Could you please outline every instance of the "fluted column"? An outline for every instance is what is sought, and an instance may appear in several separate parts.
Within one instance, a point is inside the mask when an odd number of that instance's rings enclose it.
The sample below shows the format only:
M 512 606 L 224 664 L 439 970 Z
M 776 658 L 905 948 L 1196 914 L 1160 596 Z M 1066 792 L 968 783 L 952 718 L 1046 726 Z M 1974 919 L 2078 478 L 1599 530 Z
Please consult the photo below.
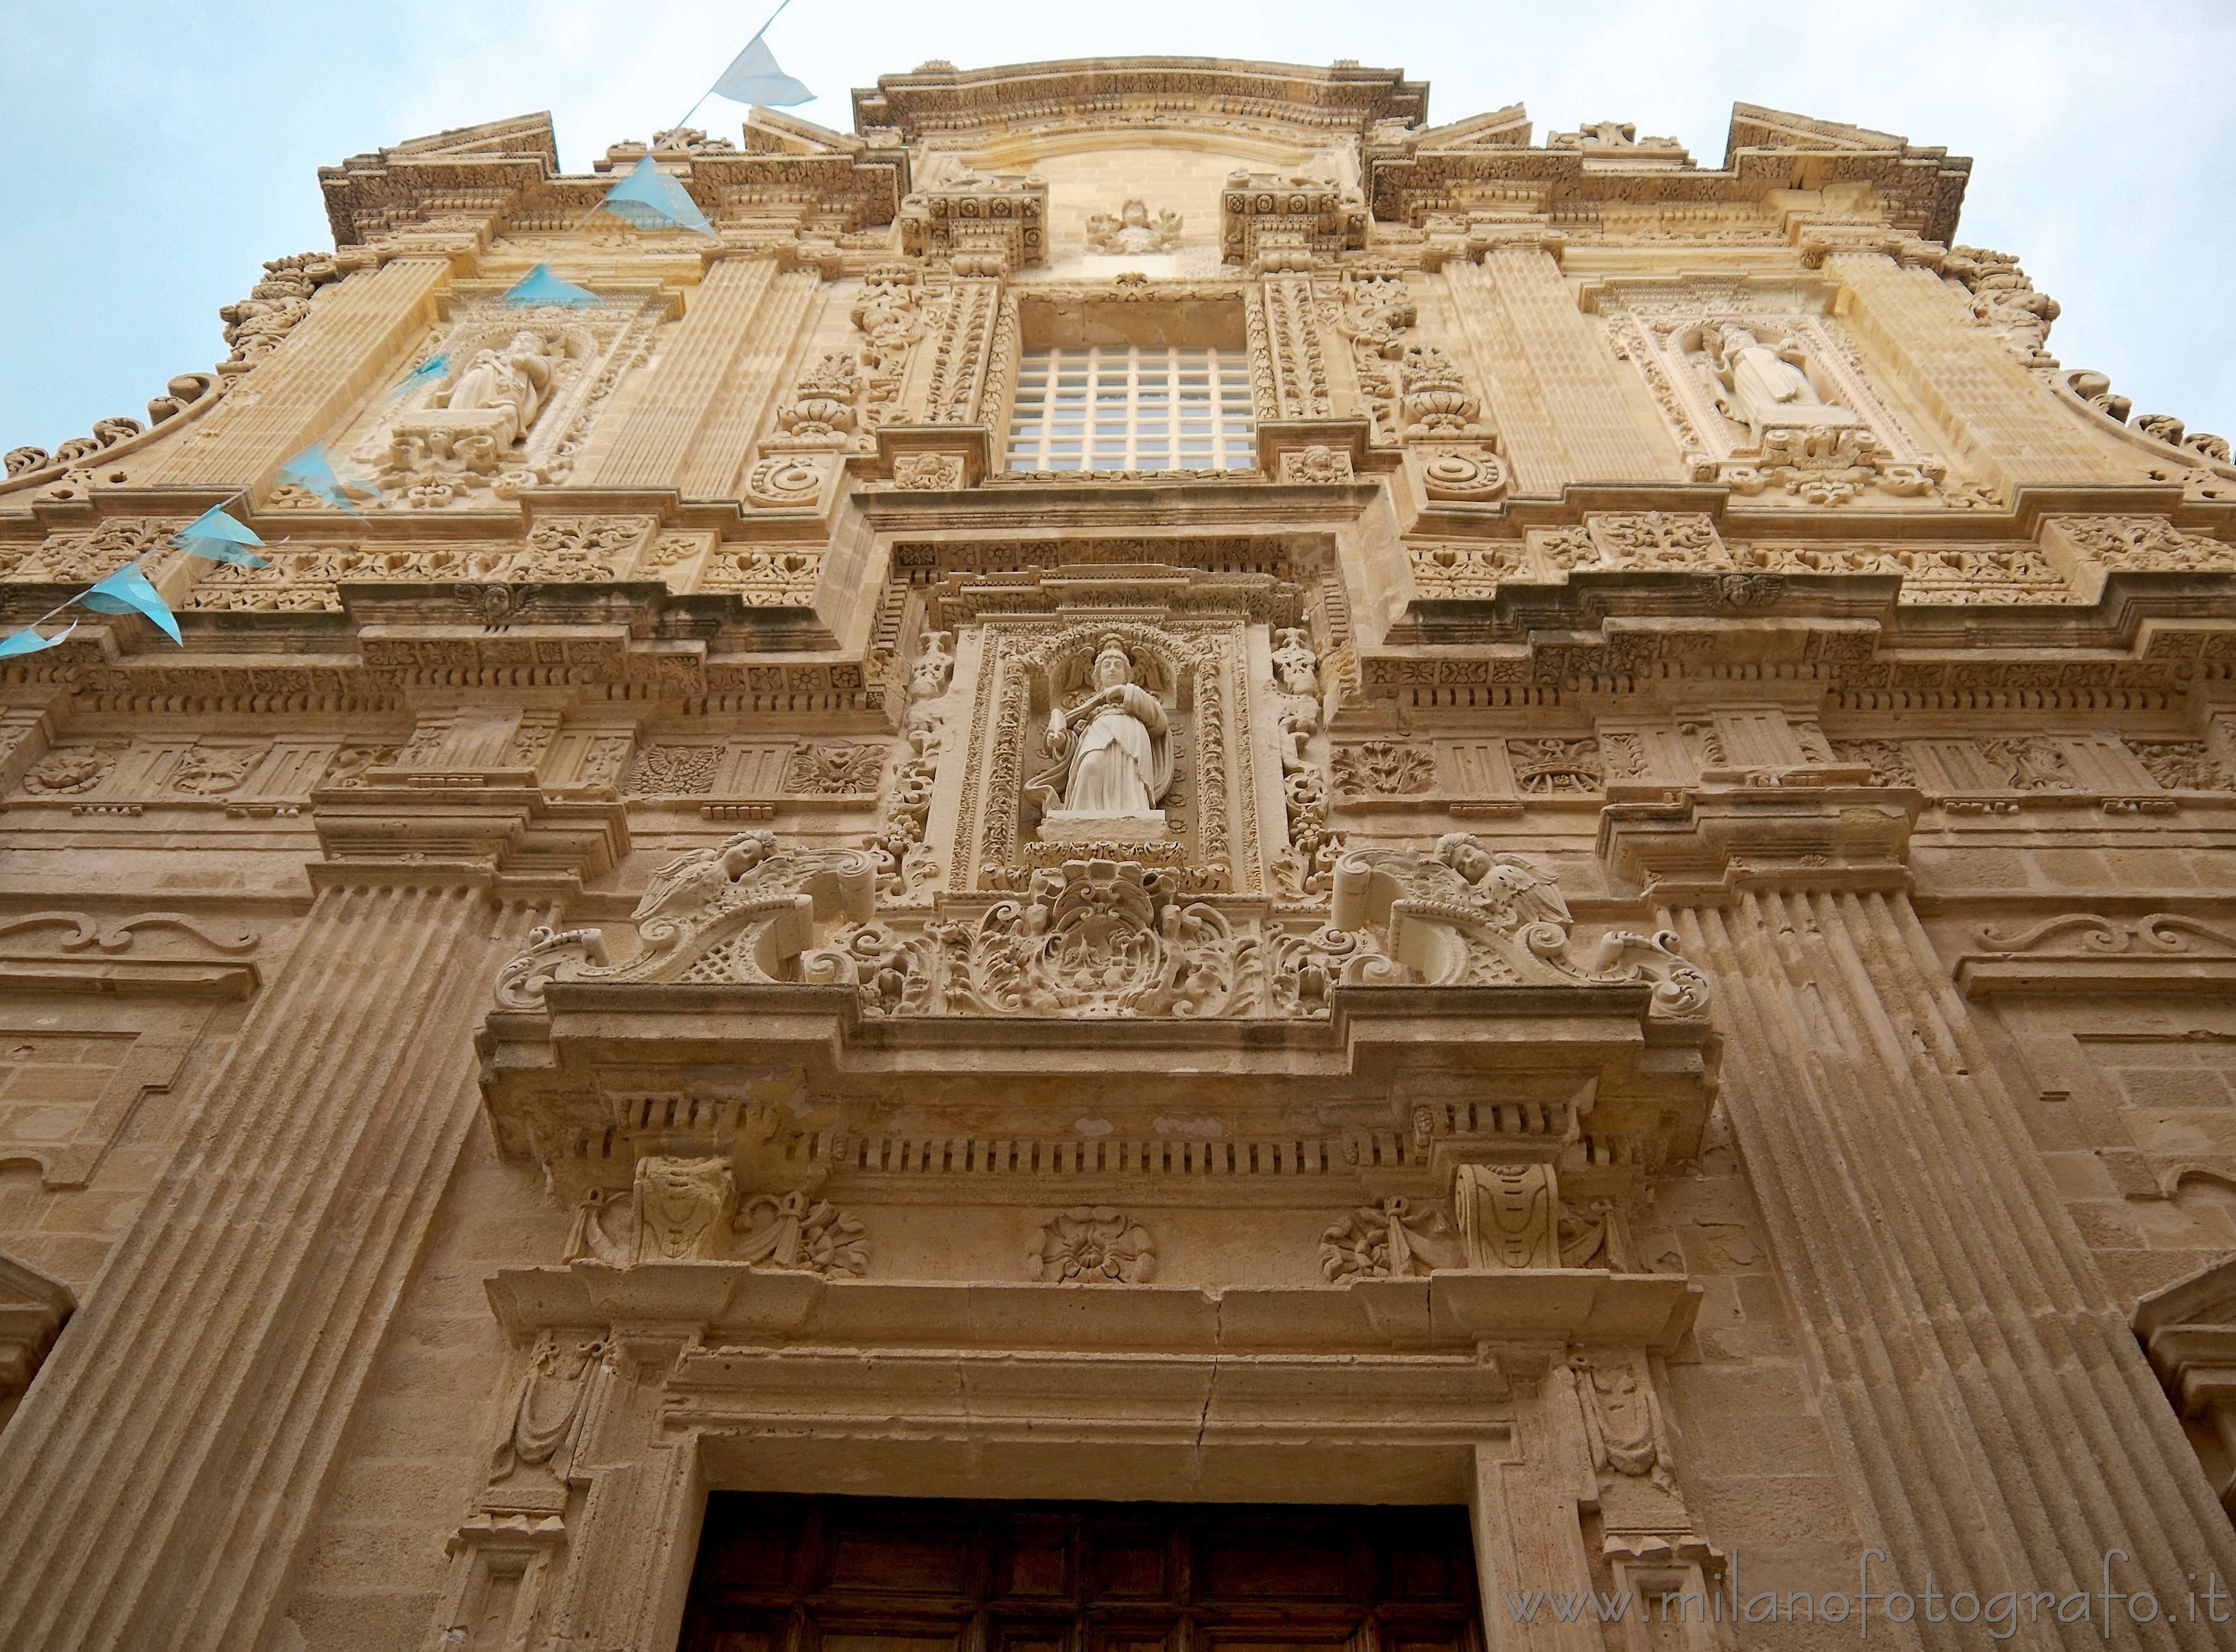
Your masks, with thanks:
M 0 1644 L 13 1652 L 172 1649 L 250 1652 L 269 1632 L 355 1406 L 478 1106 L 471 1036 L 495 971 L 549 906 L 494 897 L 487 872 L 425 865 L 326 878 L 284 975 L 256 1004 L 222 1063 L 202 1081 L 190 1130 L 0 1443 Z
M 1884 252 L 1831 253 L 1824 262 L 1843 284 L 1841 317 L 1894 365 L 1904 384 L 1930 407 L 1962 446 L 1990 457 L 2015 484 L 2127 479 L 2136 473 L 2108 439 L 2096 438 L 2012 356 L 1993 332 L 1974 325 L 1958 297 L 1940 277 L 1924 268 L 1904 268 Z
M 1627 372 L 1578 306 L 1552 253 L 1534 240 L 1492 246 L 1478 267 L 1455 260 L 1444 268 L 1484 377 L 1490 410 L 1512 453 L 1519 492 L 1552 494 L 1568 482 L 1680 480 L 1674 448 L 1641 426 L 1633 404 L 1642 385 L 1627 385 L 1618 375 Z
M 1712 975 L 1726 1047 L 1721 1096 L 1772 1236 L 1775 1262 L 1809 1346 L 1823 1406 L 1872 1542 L 1888 1552 L 1901 1589 L 2024 1590 L 2095 1591 L 2113 1550 L 2113 1586 L 2154 1593 L 2160 1622 L 2140 1626 L 2114 1612 L 2109 1645 L 2207 1647 L 2220 1631 L 2187 1618 L 2190 1575 L 2236 1577 L 2236 1539 L 2027 1134 L 2016 1107 L 1911 908 L 1902 861 L 1915 794 L 1843 787 L 1815 800 L 1695 793 L 1678 808 L 1609 809 L 1601 846 L 1617 871 L 1647 882 L 1688 955 Z M 2107 1644 L 2102 1601 L 2089 1624 L 2020 1626 L 2017 1645 Z M 1976 1632 L 1919 1617 L 1910 1627 L 1928 1648 L 1976 1644 Z
M 452 264 L 447 257 L 394 259 L 375 269 L 359 270 L 319 294 L 303 319 L 278 350 L 258 364 L 209 417 L 198 424 L 148 481 L 156 484 L 247 484 L 332 431 L 367 393 L 382 384 L 398 358 L 432 322 L 435 294 L 449 278 Z

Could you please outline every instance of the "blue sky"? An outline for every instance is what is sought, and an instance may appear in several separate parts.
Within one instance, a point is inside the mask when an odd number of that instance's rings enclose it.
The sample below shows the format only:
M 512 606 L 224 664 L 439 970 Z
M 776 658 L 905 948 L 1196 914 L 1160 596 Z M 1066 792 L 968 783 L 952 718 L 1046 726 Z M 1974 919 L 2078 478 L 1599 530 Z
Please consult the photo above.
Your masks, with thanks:
M 2236 5 L 2195 0 L 2137 4 L 1874 3 L 1776 7 L 1569 0 L 1562 4 L 1130 0 L 1118 6 L 795 0 L 769 36 L 784 67 L 821 94 L 801 115 L 849 128 L 849 89 L 937 56 L 963 66 L 1102 54 L 1219 55 L 1319 63 L 1346 56 L 1430 81 L 1432 121 L 1526 102 L 1539 134 L 1610 117 L 1684 141 L 1704 165 L 1718 161 L 1735 99 L 1892 131 L 1976 160 L 1959 239 L 2020 253 L 2037 286 L 2065 306 L 2049 346 L 2068 365 L 2104 370 L 2136 407 L 2236 437 L 2236 307 L 2230 296 L 2236 209 Z M 0 347 L 0 445 L 54 445 L 112 412 L 138 416 L 168 377 L 222 357 L 216 308 L 245 295 L 264 259 L 332 245 L 315 181 L 317 166 L 443 128 L 549 108 L 569 168 L 677 119 L 760 23 L 766 6 L 672 0 L 655 9 L 544 0 L 495 7 L 439 0 L 345 0 L 335 5 L 120 0 L 97 15 L 61 6 L 15 6 L 0 58 L 0 130 L 12 160 L 0 181 L 0 282 L 9 330 Z M 715 102 L 700 120 L 733 135 L 743 112 Z

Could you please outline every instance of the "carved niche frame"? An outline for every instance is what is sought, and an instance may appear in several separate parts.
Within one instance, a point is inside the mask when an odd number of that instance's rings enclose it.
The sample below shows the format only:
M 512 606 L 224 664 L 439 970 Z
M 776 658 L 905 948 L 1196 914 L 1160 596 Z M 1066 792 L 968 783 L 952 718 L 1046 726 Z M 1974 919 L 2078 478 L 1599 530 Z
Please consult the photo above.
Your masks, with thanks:
M 1729 480 L 1769 462 L 1722 412 L 1694 353 L 1703 328 L 1733 323 L 1761 332 L 1767 326 L 1801 340 L 1808 351 L 1812 385 L 1825 400 L 1849 408 L 1878 440 L 1879 482 L 1890 492 L 1917 493 L 1938 485 L 1948 467 L 1913 438 L 1865 375 L 1859 348 L 1833 313 L 1838 285 L 1816 278 L 1658 278 L 1608 280 L 1586 286 L 1581 302 L 1605 319 L 1613 349 L 1641 374 L 1694 482 Z
M 451 386 L 483 348 L 500 347 L 518 331 L 534 332 L 556 345 L 563 354 L 538 415 L 518 451 L 501 457 L 496 477 L 461 473 L 457 480 L 468 484 L 450 508 L 482 508 L 517 496 L 519 485 L 493 488 L 490 482 L 525 473 L 536 479 L 521 485 L 549 486 L 565 481 L 592 437 L 599 418 L 626 375 L 652 359 L 657 328 L 679 313 L 675 293 L 640 284 L 605 289 L 601 306 L 504 306 L 505 284 L 466 282 L 443 298 L 440 319 L 397 375 L 401 378 L 441 359 L 448 366 L 400 398 L 380 393 L 352 420 L 332 444 L 369 475 L 385 472 L 394 433 L 404 416 L 431 411 L 433 398 Z M 382 477 L 383 498 L 361 502 L 365 509 L 408 508 L 409 479 Z
M 1197 869 L 1209 875 L 1207 886 L 1251 894 L 1265 891 L 1267 865 L 1282 845 L 1261 842 L 1261 820 L 1280 831 L 1281 812 L 1260 800 L 1250 682 L 1270 676 L 1266 616 L 1245 613 L 1151 618 L 1132 603 L 1132 614 L 1106 617 L 1074 609 L 1048 615 L 992 615 L 963 622 L 957 671 L 971 679 L 968 733 L 960 750 L 962 781 L 954 819 L 948 888 L 999 888 L 1012 869 L 1060 864 L 1082 848 L 1036 840 L 1026 789 L 1031 777 L 1052 763 L 1038 739 L 1052 700 L 1064 694 L 1063 681 L 1106 636 L 1115 635 L 1157 681 L 1149 687 L 1174 721 L 1174 780 L 1166 806 L 1170 852 L 1159 856 L 1160 845 L 1137 845 L 1128 858 Z M 1171 584 L 1173 570 L 1160 569 L 1159 587 Z

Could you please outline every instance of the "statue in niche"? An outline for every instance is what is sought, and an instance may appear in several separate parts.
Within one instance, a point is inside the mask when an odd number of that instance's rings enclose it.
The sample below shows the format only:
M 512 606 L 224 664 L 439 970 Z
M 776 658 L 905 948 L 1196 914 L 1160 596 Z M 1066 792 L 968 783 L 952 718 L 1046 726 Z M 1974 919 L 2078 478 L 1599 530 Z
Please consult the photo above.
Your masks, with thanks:
M 510 425 L 499 446 L 505 446 L 526 433 L 539 412 L 556 372 L 552 352 L 543 338 L 535 331 L 523 328 L 503 349 L 485 348 L 478 352 L 449 389 L 434 398 L 436 405 L 453 411 L 496 411 L 510 413 Z
M 1108 254 L 1167 253 L 1179 248 L 1181 239 L 1181 219 L 1170 210 L 1161 210 L 1153 220 L 1144 201 L 1137 198 L 1125 201 L 1117 217 L 1101 213 L 1090 214 L 1087 221 L 1087 240 L 1090 252 Z
M 1053 768 L 1036 779 L 1032 789 L 1045 814 L 1075 819 L 1161 820 L 1160 804 L 1171 786 L 1174 764 L 1168 719 L 1155 696 L 1135 682 L 1134 663 L 1117 635 L 1104 637 L 1092 663 L 1093 692 L 1070 709 L 1052 706 L 1044 740 L 1049 754 L 1062 760 L 1061 795 L 1050 785 L 1059 772 Z
M 1864 422 L 1851 409 L 1823 401 L 1804 370 L 1809 358 L 1801 344 L 1790 335 L 1774 346 L 1764 344 L 1753 330 L 1735 323 L 1707 327 L 1703 335 L 1721 410 L 1736 422 L 1746 425 L 1758 441 L 1766 430 L 1775 427 L 1855 426 Z

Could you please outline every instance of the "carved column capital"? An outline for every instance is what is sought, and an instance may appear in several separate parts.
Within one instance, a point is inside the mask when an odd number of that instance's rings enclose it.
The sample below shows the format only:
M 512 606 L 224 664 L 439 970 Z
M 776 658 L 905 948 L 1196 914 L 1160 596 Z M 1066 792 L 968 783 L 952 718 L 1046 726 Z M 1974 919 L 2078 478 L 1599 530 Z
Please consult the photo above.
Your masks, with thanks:
M 629 852 L 627 807 L 615 799 L 556 796 L 539 789 L 530 770 L 480 770 L 465 772 L 374 771 L 358 787 L 321 788 L 312 794 L 313 821 L 326 858 L 307 867 L 314 887 L 418 886 L 471 883 L 512 894 L 567 895 L 608 871 Z
M 1641 885 L 1658 901 L 1674 906 L 1718 907 L 1744 892 L 1769 889 L 1790 892 L 1907 892 L 1911 884 L 1907 861 L 1910 834 L 1924 803 L 1914 789 L 1881 787 L 1785 785 L 1686 788 L 1671 802 L 1612 804 L 1601 812 L 1597 848 L 1611 872 Z

